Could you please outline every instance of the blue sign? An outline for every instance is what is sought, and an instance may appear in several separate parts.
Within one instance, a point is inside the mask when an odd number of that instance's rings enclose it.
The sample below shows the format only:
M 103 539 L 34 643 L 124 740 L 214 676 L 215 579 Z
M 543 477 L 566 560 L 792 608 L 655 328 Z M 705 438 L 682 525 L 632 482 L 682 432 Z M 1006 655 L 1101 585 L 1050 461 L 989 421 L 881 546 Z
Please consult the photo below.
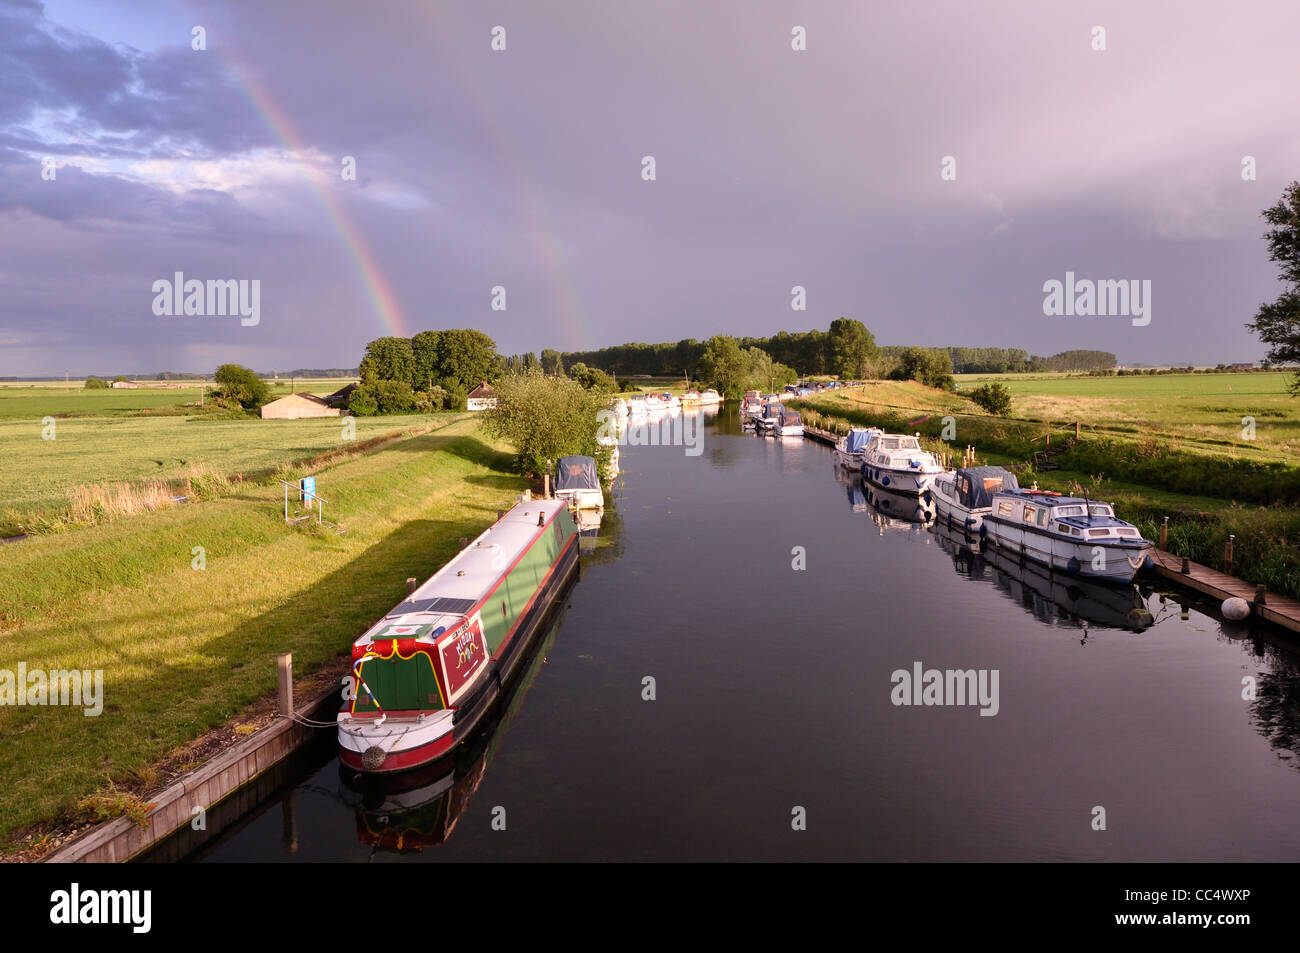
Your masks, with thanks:
M 315 476 L 311 477 L 305 477 L 300 480 L 301 497 L 301 501 L 304 502 L 315 499 Z

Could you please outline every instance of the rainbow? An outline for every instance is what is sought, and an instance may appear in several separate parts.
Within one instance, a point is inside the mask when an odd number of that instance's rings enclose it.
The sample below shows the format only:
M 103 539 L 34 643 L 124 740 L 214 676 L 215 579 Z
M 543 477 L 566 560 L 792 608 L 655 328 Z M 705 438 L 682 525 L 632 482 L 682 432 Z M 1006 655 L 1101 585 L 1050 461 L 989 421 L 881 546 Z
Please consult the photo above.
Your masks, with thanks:
M 379 265 L 340 201 L 337 189 L 324 173 L 304 162 L 309 186 L 329 218 L 339 241 L 350 258 L 365 288 L 372 307 L 384 325 L 393 336 L 410 337 L 408 325 L 397 298 Z M 222 58 L 255 112 L 267 128 L 286 149 L 297 155 L 306 154 L 308 145 L 297 132 L 284 111 L 277 106 L 267 89 L 228 56 Z

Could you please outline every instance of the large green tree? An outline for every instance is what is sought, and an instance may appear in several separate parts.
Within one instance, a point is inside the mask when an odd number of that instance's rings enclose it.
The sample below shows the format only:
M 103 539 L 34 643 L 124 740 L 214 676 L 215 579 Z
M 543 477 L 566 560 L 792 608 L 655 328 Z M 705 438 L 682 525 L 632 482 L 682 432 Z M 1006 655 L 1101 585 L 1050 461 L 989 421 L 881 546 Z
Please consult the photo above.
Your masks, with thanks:
M 410 339 L 399 337 L 382 337 L 369 342 L 366 347 L 365 355 L 360 363 L 360 375 L 364 383 L 382 380 L 401 381 L 410 384 L 415 378 L 415 363 Z
M 1281 268 L 1279 278 L 1287 287 L 1273 303 L 1261 305 L 1253 322 L 1245 326 L 1256 333 L 1264 343 L 1270 345 L 1268 360 L 1273 363 L 1300 364 L 1300 181 L 1293 181 L 1285 190 L 1278 204 L 1263 211 L 1262 215 L 1272 228 L 1263 235 L 1269 245 L 1269 258 Z M 1300 371 L 1296 371 L 1289 386 L 1293 396 L 1300 396 Z
M 862 322 L 842 317 L 831 322 L 828 335 L 829 371 L 843 379 L 867 377 L 873 364 L 878 360 L 879 352 L 874 337 Z
M 493 382 L 501 376 L 502 367 L 498 359 L 495 342 L 485 333 L 472 329 L 450 329 L 439 332 L 438 355 L 439 383 L 450 391 L 465 393 L 470 391 L 484 381 Z
M 593 457 L 600 463 L 602 473 L 611 451 L 596 440 L 601 423 L 600 411 L 609 411 L 607 398 L 566 379 L 549 378 L 536 371 L 507 375 L 496 386 L 498 402 L 496 407 L 482 413 L 487 433 L 506 440 L 515 447 L 518 471 L 526 475 L 540 476 L 562 456 L 577 454 Z
M 266 383 L 250 369 L 236 364 L 223 364 L 214 372 L 214 380 L 217 386 L 216 398 L 228 404 L 237 404 L 246 409 L 252 409 L 260 406 L 270 400 L 270 391 Z
M 716 334 L 706 342 L 704 351 L 698 365 L 701 378 L 711 383 L 725 398 L 736 398 L 742 396 L 748 385 L 749 360 L 734 337 Z
M 413 370 L 410 382 L 415 390 L 428 390 L 440 376 L 438 357 L 441 331 L 423 331 L 412 337 L 410 343 L 413 356 Z
M 903 349 L 898 357 L 898 364 L 891 373 L 891 378 L 899 380 L 915 380 L 928 386 L 954 391 L 953 365 L 950 357 L 945 350 L 940 350 L 911 346 Z

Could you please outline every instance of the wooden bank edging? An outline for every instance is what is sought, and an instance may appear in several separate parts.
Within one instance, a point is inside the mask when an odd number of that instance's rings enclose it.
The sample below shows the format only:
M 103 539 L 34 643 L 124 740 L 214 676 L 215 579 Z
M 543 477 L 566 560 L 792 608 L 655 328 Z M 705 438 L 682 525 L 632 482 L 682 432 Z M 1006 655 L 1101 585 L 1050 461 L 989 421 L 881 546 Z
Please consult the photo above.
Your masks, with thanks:
M 176 780 L 154 798 L 143 829 L 125 816 L 105 822 L 41 860 L 52 863 L 111 863 L 127 861 L 192 822 L 196 806 L 206 812 L 304 745 L 318 729 L 280 715 L 275 721 Z M 338 687 L 332 687 L 298 709 L 298 713 L 314 718 L 322 709 L 331 714 L 337 709 Z

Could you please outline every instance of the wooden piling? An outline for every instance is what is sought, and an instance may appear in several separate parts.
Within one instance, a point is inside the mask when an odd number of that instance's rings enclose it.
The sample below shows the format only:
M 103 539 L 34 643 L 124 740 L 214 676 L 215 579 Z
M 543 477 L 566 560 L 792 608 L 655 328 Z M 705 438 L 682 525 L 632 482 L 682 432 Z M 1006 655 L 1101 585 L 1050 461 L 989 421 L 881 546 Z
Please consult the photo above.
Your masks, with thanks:
M 414 593 L 417 587 L 418 582 L 416 577 L 407 577 L 406 582 L 406 590 L 408 596 Z M 462 549 L 464 541 L 462 538 Z
M 1167 551 L 1168 523 L 1168 516 L 1165 516 L 1160 530 L 1159 549 Z
M 1254 599 L 1254 603 L 1259 606 L 1264 606 L 1266 604 L 1265 586 L 1261 584 L 1257 584 Z
M 292 717 L 293 709 L 292 653 L 283 653 L 277 656 L 278 700 L 278 706 L 279 714 L 286 717 Z
M 1235 538 L 1235 534 L 1230 534 L 1225 544 L 1224 569 L 1225 573 L 1231 575 L 1233 563 L 1233 542 Z
M 1189 557 L 1183 555 L 1182 560 L 1182 565 L 1181 572 L 1184 574 L 1190 574 L 1191 570 Z

